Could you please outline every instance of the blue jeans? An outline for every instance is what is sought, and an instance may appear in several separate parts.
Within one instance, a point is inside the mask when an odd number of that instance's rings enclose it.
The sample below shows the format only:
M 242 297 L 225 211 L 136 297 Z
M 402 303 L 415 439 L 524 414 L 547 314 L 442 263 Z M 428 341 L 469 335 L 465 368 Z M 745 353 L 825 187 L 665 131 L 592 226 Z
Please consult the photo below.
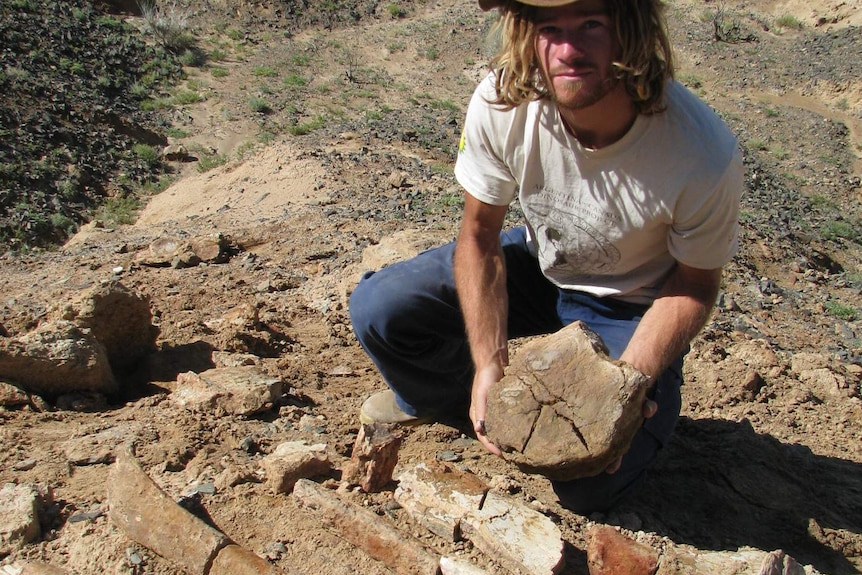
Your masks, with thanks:
M 396 396 L 399 406 L 410 415 L 467 416 L 473 375 L 473 365 L 455 287 L 453 265 L 454 244 L 448 244 L 378 271 L 366 273 L 351 295 L 349 308 L 354 331 L 360 343 Z M 536 258 L 528 252 L 525 229 L 520 227 L 501 233 L 501 240 L 507 268 L 507 286 L 509 299 L 508 332 L 510 338 L 552 333 L 577 320 L 583 321 L 601 336 L 614 359 L 621 355 L 647 307 L 557 288 L 542 275 Z M 642 482 L 647 468 L 673 433 L 681 407 L 682 355 L 657 380 L 651 397 L 659 404 L 658 414 L 647 420 L 636 436 L 618 472 L 570 481 L 551 481 L 562 504 L 580 514 L 608 509 Z

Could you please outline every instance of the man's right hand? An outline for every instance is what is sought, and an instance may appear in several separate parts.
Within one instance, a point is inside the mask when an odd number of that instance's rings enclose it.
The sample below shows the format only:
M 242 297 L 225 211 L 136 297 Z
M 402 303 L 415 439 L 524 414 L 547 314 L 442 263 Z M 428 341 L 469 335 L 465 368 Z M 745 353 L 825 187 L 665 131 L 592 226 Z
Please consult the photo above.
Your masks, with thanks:
M 498 456 L 502 455 L 501 450 L 488 439 L 485 432 L 485 421 L 488 395 L 491 385 L 503 378 L 503 364 L 496 362 L 492 362 L 476 372 L 473 381 L 471 396 L 471 403 L 469 413 L 477 439 L 491 453 Z

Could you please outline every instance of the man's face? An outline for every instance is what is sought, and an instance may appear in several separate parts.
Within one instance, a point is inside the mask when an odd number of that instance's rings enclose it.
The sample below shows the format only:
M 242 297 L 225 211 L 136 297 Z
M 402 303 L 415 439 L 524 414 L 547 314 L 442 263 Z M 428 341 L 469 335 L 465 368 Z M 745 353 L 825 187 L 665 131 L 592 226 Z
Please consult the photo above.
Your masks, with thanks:
M 619 49 L 611 20 L 607 12 L 604 0 L 580 0 L 574 3 L 554 8 L 539 8 L 536 14 L 536 47 L 542 71 L 554 99 L 561 108 L 579 110 L 595 104 L 619 85 L 611 65 L 618 56 Z

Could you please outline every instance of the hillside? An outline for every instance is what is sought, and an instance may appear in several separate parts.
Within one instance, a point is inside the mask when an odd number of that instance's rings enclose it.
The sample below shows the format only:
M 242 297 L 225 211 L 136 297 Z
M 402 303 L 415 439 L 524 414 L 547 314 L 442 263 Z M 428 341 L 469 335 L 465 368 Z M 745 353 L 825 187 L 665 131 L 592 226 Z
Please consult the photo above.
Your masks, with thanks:
M 137 370 L 120 378 L 121 394 L 105 398 L 94 393 L 14 402 L 0 408 L 0 482 L 50 487 L 54 504 L 42 514 L 43 535 L 34 542 L 0 553 L 0 566 L 39 559 L 81 574 L 180 574 L 180 568 L 128 539 L 106 517 L 106 475 L 118 445 L 133 441 L 143 468 L 172 497 L 184 502 L 234 540 L 291 574 L 386 574 L 390 571 L 327 530 L 288 495 L 271 493 L 256 470 L 260 459 L 285 440 L 324 444 L 335 469 L 323 482 L 333 487 L 357 437 L 359 404 L 382 384 L 351 332 L 345 298 L 363 270 L 455 237 L 462 199 L 451 170 L 466 104 L 490 54 L 487 35 L 492 19 L 467 1 L 327 4 L 303 12 L 298 3 L 214 0 L 186 13 L 205 62 L 185 67 L 185 79 L 163 95 L 192 91 L 200 97 L 159 110 L 177 154 L 164 161 L 175 182 L 149 199 L 133 225 L 89 224 L 57 250 L 8 253 L 0 256 L 0 334 L 14 339 L 61 313 L 67 301 L 113 279 L 148 298 L 159 333 L 157 348 Z M 402 465 L 433 458 L 452 460 L 555 519 L 566 541 L 566 575 L 586 575 L 585 528 L 594 523 L 614 525 L 656 548 L 672 544 L 705 551 L 784 550 L 815 572 L 834 575 L 862 574 L 862 200 L 862 2 L 858 0 L 673 2 L 668 10 L 681 80 L 721 113 L 738 136 L 747 157 L 741 250 L 727 270 L 717 311 L 688 356 L 682 422 L 639 496 L 606 515 L 582 517 L 560 508 L 544 478 L 526 475 L 487 454 L 455 421 L 408 430 L 400 455 Z M 284 382 L 285 398 L 270 410 L 247 418 L 187 410 L 172 397 L 179 374 L 227 363 L 253 364 Z M 152 242 L 210 237 L 218 233 L 229 247 L 226 259 L 202 265 L 153 265 L 144 261 Z M 494 573 L 500 568 L 466 542 L 446 543 L 425 534 L 391 503 L 392 492 L 344 495 L 398 524 L 441 552 L 465 556 Z M 144 30 L 141 16 L 118 13 L 130 26 Z M 79 448 L 105 457 L 72 457 Z

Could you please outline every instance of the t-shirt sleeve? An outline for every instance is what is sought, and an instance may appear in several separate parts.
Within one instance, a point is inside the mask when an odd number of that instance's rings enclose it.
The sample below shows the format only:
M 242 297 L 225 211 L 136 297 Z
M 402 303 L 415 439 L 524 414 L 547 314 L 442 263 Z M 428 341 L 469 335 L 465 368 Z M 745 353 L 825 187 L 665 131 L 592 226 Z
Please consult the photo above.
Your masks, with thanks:
M 678 261 L 686 265 L 700 269 L 715 269 L 721 267 L 730 261 L 737 252 L 739 243 L 739 228 L 738 221 L 740 200 L 743 187 L 743 164 L 741 151 L 737 148 L 725 170 L 710 187 L 701 187 L 699 193 L 683 193 L 676 207 L 674 219 L 668 238 L 668 251 Z
M 507 126 L 511 114 L 503 109 L 492 104 L 488 101 L 495 96 L 493 75 L 489 75 L 480 84 L 474 92 L 468 108 L 458 150 L 454 173 L 459 184 L 470 194 L 481 201 L 493 205 L 507 205 L 513 201 L 517 193 L 518 185 L 505 160 L 504 151 L 509 130 Z

